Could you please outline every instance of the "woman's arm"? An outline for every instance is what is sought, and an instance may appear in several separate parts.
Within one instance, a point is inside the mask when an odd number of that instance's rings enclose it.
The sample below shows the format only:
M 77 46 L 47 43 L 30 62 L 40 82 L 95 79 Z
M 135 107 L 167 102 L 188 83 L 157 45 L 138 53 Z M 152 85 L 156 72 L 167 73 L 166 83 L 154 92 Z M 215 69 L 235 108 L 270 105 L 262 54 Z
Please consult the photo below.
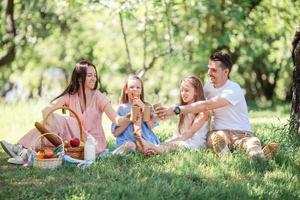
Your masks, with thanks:
M 128 117 L 129 116 L 122 116 L 122 117 L 117 115 L 117 114 L 110 103 L 105 106 L 104 111 L 108 117 L 112 122 L 118 126 L 113 133 L 114 136 L 116 137 L 120 135 L 129 125 L 131 121 L 130 120 Z
M 209 117 L 209 112 L 205 112 L 203 113 L 199 113 L 196 117 L 192 125 L 189 130 L 187 130 L 179 137 L 172 141 L 184 141 L 192 137 L 204 124 L 208 119 Z
M 117 114 L 113 108 L 111 104 L 112 103 L 109 103 L 105 106 L 104 111 L 109 119 L 113 122 L 112 123 L 116 124 L 117 126 L 121 126 L 127 123 L 128 119 L 125 118 L 127 117 L 122 117 L 117 115 Z
M 46 117 L 53 109 L 64 106 L 66 102 L 65 97 L 66 96 L 61 96 L 61 97 L 57 99 L 53 102 L 51 103 L 42 110 L 42 116 L 44 120 Z
M 121 124 L 123 125 L 118 126 L 113 133 L 114 136 L 116 137 L 120 135 L 130 124 L 131 122 L 129 118 L 127 117 L 123 120 L 125 121 Z

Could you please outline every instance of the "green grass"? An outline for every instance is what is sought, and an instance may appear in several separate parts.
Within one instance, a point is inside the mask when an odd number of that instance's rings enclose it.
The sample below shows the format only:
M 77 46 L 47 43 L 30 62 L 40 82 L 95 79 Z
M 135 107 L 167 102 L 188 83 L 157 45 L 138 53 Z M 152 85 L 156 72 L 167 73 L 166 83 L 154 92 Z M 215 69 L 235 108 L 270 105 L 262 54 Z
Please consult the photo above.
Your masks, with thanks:
M 18 167 L 6 163 L 7 157 L 1 148 L 0 153 L 0 199 L 300 199 L 300 150 L 295 145 L 298 139 L 289 136 L 286 126 L 288 115 L 288 104 L 274 108 L 262 109 L 255 106 L 250 107 L 251 124 L 256 135 L 261 139 L 263 144 L 274 141 L 281 143 L 282 149 L 273 161 L 252 161 L 248 159 L 242 150 L 236 150 L 232 157 L 220 158 L 209 150 L 201 151 L 177 151 L 159 156 L 145 157 L 138 153 L 125 157 L 116 157 L 100 160 L 93 165 L 84 169 L 71 165 L 66 164 L 53 171 Z M 15 142 L 30 128 L 33 122 L 40 119 L 40 109 L 44 106 L 43 102 L 31 102 L 26 104 L 13 105 L 0 105 L 0 109 L 5 111 L 6 115 L 1 115 L 0 138 Z M 167 122 L 163 122 L 155 130 L 163 141 L 175 128 L 176 119 Z M 104 125 L 109 143 L 109 147 L 113 147 L 114 140 L 109 132 L 110 122 L 105 117 Z

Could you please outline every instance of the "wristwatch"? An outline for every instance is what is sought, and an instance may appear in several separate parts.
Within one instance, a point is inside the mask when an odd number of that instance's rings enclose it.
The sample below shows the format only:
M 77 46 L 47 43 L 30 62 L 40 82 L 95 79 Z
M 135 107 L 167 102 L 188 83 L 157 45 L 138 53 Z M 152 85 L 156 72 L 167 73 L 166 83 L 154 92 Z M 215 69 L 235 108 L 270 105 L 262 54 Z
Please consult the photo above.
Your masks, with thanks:
M 177 105 L 176 105 L 173 111 L 176 115 L 180 114 L 181 110 L 179 106 Z

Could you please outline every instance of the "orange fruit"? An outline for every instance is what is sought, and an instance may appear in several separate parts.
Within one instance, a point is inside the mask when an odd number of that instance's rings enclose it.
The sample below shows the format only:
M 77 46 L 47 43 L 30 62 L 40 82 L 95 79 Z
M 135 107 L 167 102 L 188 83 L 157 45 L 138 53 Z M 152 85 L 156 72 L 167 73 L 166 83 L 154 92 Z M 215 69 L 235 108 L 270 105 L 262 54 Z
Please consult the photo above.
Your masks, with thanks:
M 54 153 L 52 149 L 45 149 L 44 152 L 44 158 L 53 158 L 54 157 Z
M 40 159 L 44 159 L 45 155 L 45 153 L 43 152 L 39 152 L 36 154 L 36 158 Z

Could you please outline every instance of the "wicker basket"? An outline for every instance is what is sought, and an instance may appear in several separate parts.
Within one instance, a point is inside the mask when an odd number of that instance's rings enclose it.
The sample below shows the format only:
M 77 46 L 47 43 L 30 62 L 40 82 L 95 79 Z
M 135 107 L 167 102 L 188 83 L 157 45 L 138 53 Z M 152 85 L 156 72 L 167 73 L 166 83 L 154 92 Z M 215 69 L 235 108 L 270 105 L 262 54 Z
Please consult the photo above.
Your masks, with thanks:
M 62 155 L 61 155 L 56 158 L 50 158 L 40 159 L 35 157 L 33 161 L 33 167 L 44 169 L 54 169 L 61 165 L 62 165 Z M 39 136 L 36 141 L 35 141 L 33 146 L 35 147 L 36 144 L 38 140 L 39 140 L 46 135 L 51 134 L 55 134 L 53 133 L 46 133 L 44 134 Z M 61 141 L 62 151 L 64 152 L 64 145 L 62 138 L 58 136 Z M 35 149 L 34 147 L 33 149 Z
M 67 110 L 71 112 L 75 117 L 79 126 L 80 132 L 80 144 L 83 144 L 83 129 L 82 124 L 76 112 L 70 108 L 65 106 L 61 107 L 59 107 L 54 109 L 49 112 L 45 118 L 44 122 L 44 126 L 47 121 L 47 120 L 51 114 L 57 110 L 61 109 L 63 110 Z M 65 147 L 65 154 L 70 156 L 70 157 L 83 160 L 84 158 L 84 146 L 80 145 L 82 146 L 76 147 Z

